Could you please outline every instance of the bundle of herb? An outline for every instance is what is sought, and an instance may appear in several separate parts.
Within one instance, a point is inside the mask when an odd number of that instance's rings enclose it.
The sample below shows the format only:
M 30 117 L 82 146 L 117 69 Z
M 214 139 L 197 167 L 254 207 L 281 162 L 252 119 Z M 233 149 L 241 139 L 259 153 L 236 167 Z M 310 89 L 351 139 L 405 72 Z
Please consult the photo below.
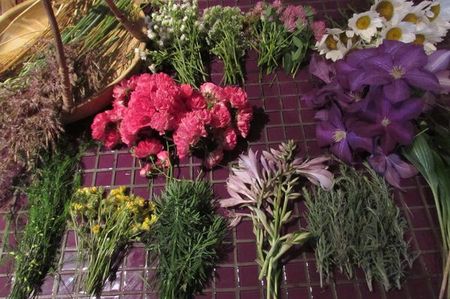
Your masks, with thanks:
M 266 298 L 278 298 L 282 270 L 283 258 L 287 251 L 295 245 L 301 245 L 310 237 L 310 233 L 305 231 L 287 232 L 287 225 L 297 218 L 293 215 L 293 202 L 299 199 L 300 195 L 296 190 L 300 182 L 300 177 L 305 177 L 314 184 L 318 184 L 327 189 L 331 188 L 333 175 L 326 170 L 324 163 L 329 158 L 321 157 L 308 161 L 303 161 L 295 158 L 296 146 L 293 140 L 280 145 L 279 150 L 263 151 L 261 157 L 251 151 L 247 155 L 241 155 L 238 166 L 232 168 L 232 173 L 227 182 L 227 188 L 231 198 L 222 200 L 221 206 L 227 208 L 238 207 L 250 210 L 250 214 L 234 213 L 235 219 L 232 224 L 237 224 L 242 216 L 250 217 L 253 222 L 253 230 L 256 237 L 257 249 L 257 261 L 260 267 L 259 279 L 265 278 L 267 287 Z
M 45 276 L 54 263 L 56 254 L 59 248 L 61 239 L 63 235 L 67 218 L 67 207 L 73 191 L 79 184 L 79 177 L 76 173 L 80 155 L 67 152 L 67 148 L 60 146 L 57 153 L 47 156 L 42 163 L 42 167 L 37 169 L 37 178 L 26 191 L 29 203 L 28 222 L 21 237 L 15 257 L 14 283 L 9 299 L 24 299 L 36 296 Z
M 155 3 L 156 11 L 151 14 L 151 18 L 147 19 L 147 23 L 148 29 L 147 34 L 152 42 L 151 48 L 156 50 L 148 51 L 150 68 L 154 72 L 164 64 L 170 64 L 176 72 L 176 77 L 179 82 L 189 84 L 198 87 L 200 83 L 206 81 L 207 75 L 203 61 L 205 40 L 205 35 L 201 30 L 199 21 L 198 0 L 170 0 Z
M 316 260 L 322 286 L 324 280 L 329 281 L 335 267 L 350 278 L 353 276 L 355 268 L 359 267 L 364 271 L 368 287 L 372 291 L 373 280 L 379 282 L 387 291 L 393 287 L 401 288 L 401 281 L 405 275 L 406 268 L 411 267 L 414 259 L 408 251 L 409 245 L 404 239 L 405 230 L 407 226 L 406 220 L 400 215 L 400 211 L 393 201 L 389 190 L 384 180 L 375 173 L 370 167 L 366 165 L 367 176 L 342 164 L 340 177 L 336 179 L 333 189 L 327 193 L 319 189 L 312 192 L 304 191 L 308 213 L 308 227 L 313 236 L 317 238 Z
M 123 251 L 126 250 L 131 241 L 136 239 L 142 232 L 149 231 L 157 220 L 154 210 L 154 205 L 140 197 L 126 194 L 126 187 L 121 187 L 111 190 L 108 196 L 104 199 L 104 192 L 102 188 L 93 187 L 80 189 L 75 192 L 70 209 L 71 225 L 76 233 L 78 241 L 78 259 L 81 264 L 87 264 L 87 273 L 83 276 L 84 290 L 88 295 L 99 295 L 108 278 L 113 279 L 114 272 L 120 264 Z
M 222 83 L 226 85 L 231 84 L 236 84 L 244 82 L 244 73 L 242 67 L 242 62 L 249 44 L 248 40 L 244 33 L 244 26 L 245 18 L 239 7 L 229 7 L 215 6 L 204 10 L 203 18 L 203 25 L 207 33 L 206 41 L 209 47 L 209 52 L 222 60 L 224 65 L 224 73 Z
M 222 243 L 227 231 L 227 225 L 225 220 L 215 212 L 212 187 L 209 183 L 202 181 L 195 181 L 170 179 L 163 194 L 155 200 L 156 204 L 156 211 L 159 218 L 152 231 L 147 237 L 145 241 L 152 257 L 157 263 L 156 275 L 160 298 L 171 299 L 184 299 L 191 298 L 202 290 L 210 279 L 213 268 L 218 259 L 218 248 Z
M 311 7 L 299 5 L 297 6 L 291 5 L 285 6 L 278 0 L 270 4 L 263 2 L 259 2 L 248 14 L 252 24 L 253 37 L 252 46 L 259 54 L 258 61 L 258 66 L 265 69 L 267 74 L 271 73 L 282 63 L 287 72 L 295 76 L 309 49 L 314 35 L 319 41 L 325 32 L 325 24 L 321 21 L 317 22 L 313 22 L 314 11 Z

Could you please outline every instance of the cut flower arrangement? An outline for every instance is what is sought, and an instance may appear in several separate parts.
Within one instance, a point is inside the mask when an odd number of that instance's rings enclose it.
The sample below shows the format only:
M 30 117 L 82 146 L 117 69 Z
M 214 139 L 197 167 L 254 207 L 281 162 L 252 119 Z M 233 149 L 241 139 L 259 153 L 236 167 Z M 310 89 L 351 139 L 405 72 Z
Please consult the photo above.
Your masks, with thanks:
M 446 2 L 432 1 L 422 1 L 416 5 L 411 1 L 399 0 L 376 0 L 369 11 L 354 14 L 348 21 L 348 27 L 343 29 L 337 28 L 327 28 L 326 33 L 316 45 L 318 51 L 328 59 L 335 61 L 343 58 L 347 53 L 353 49 L 359 49 L 377 47 L 382 44 L 384 40 L 393 40 L 416 44 L 422 46 L 428 55 L 436 50 L 436 44 L 442 41 L 450 27 L 450 8 Z
M 412 177 L 418 172 L 410 165 L 403 161 L 397 152 L 399 147 L 411 144 L 415 135 L 417 122 L 429 103 L 428 99 L 442 92 L 448 92 L 445 74 L 442 70 L 449 66 L 441 61 L 447 51 L 439 51 L 428 57 L 421 46 L 394 41 L 386 41 L 378 48 L 358 50 L 351 53 L 345 59 L 333 64 L 315 59 L 311 62 L 310 69 L 311 73 L 326 83 L 322 88 L 314 90 L 302 98 L 308 105 L 321 109 L 316 115 L 317 120 L 316 135 L 321 146 L 329 146 L 332 153 L 347 163 L 354 161 L 354 153 L 370 154 L 368 158 L 369 164 L 393 186 L 400 188 L 400 179 Z
M 305 231 L 287 232 L 287 225 L 295 220 L 293 205 L 301 196 L 297 191 L 301 177 L 307 178 L 310 182 L 330 190 L 333 180 L 333 175 L 326 168 L 327 157 L 319 157 L 308 161 L 300 158 L 295 158 L 296 150 L 296 144 L 291 140 L 286 143 L 282 143 L 278 149 L 273 149 L 256 154 L 250 149 L 247 155 L 241 155 L 238 164 L 232 168 L 232 172 L 227 182 L 227 188 L 230 198 L 221 200 L 220 205 L 225 208 L 239 208 L 248 209 L 248 213 L 229 211 L 233 220 L 231 225 L 237 225 L 242 217 L 249 217 L 253 223 L 253 231 L 256 237 L 257 249 L 257 262 L 260 266 L 259 279 L 265 278 L 266 284 L 266 298 L 278 298 L 284 256 L 293 246 L 301 245 L 307 241 L 311 234 Z
M 104 189 L 95 187 L 78 189 L 74 196 L 69 211 L 71 218 L 71 225 L 75 232 L 78 240 L 78 260 L 81 265 L 87 265 L 85 276 L 77 278 L 83 279 L 84 291 L 89 295 L 99 295 L 108 278 L 113 278 L 114 272 L 120 264 L 123 250 L 125 250 L 132 240 L 136 240 L 142 233 L 149 231 L 157 220 L 154 204 L 140 197 L 127 194 L 125 186 L 111 190 L 106 198 L 104 198 Z
M 258 66 L 266 70 L 267 74 L 272 73 L 277 67 L 282 65 L 287 72 L 295 76 L 309 49 L 310 48 L 314 38 L 319 42 L 325 32 L 326 27 L 324 21 L 312 21 L 316 11 L 311 6 L 293 5 L 283 5 L 281 0 L 276 0 L 271 4 L 260 1 L 256 5 L 247 15 L 252 28 L 253 37 L 252 40 L 252 46 L 258 53 Z
M 205 83 L 197 90 L 186 84 L 179 85 L 165 73 L 157 74 L 142 74 L 123 82 L 114 88 L 113 109 L 104 112 L 97 115 L 92 124 L 92 137 L 102 142 L 108 148 L 112 148 L 122 143 L 129 145 L 134 156 L 142 160 L 142 175 L 148 175 L 154 170 L 165 168 L 171 164 L 171 158 L 185 159 L 194 149 L 201 149 L 206 153 L 205 160 L 205 167 L 212 168 L 222 160 L 224 152 L 233 150 L 236 146 L 239 138 L 246 138 L 250 130 L 250 125 L 253 115 L 253 110 L 248 101 L 246 93 L 239 87 L 220 87 L 211 83 Z

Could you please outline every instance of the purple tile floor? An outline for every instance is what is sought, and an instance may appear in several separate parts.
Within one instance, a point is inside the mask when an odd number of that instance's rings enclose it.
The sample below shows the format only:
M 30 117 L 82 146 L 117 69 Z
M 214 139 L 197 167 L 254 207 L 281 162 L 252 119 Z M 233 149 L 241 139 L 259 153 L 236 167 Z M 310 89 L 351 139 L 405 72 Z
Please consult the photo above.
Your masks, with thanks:
M 350 280 L 338 274 L 330 285 L 320 288 L 313 252 L 301 252 L 284 267 L 281 297 L 285 299 L 350 299 L 428 299 L 437 298 L 441 275 L 441 252 L 435 208 L 431 194 L 423 179 L 418 177 L 401 182 L 406 192 L 395 192 L 395 200 L 402 209 L 410 227 L 409 234 L 413 250 L 420 253 L 401 290 L 385 291 L 377 284 L 373 293 L 368 292 L 363 274 L 358 272 L 355 279 Z M 254 149 L 265 149 L 290 138 L 297 140 L 302 154 L 313 156 L 321 152 L 315 140 L 313 112 L 300 106 L 299 95 L 308 90 L 309 86 L 307 72 L 302 70 L 294 80 L 282 72 L 265 78 L 260 83 L 254 53 L 250 53 L 246 62 L 247 80 L 245 87 L 252 104 L 264 109 L 269 118 L 269 122 L 261 132 L 260 137 L 249 145 Z M 215 269 L 211 284 L 199 298 L 218 299 L 252 299 L 263 298 L 263 283 L 257 279 L 258 268 L 255 262 L 255 243 L 250 221 L 244 221 L 232 231 L 227 243 L 231 249 L 223 262 Z M 99 148 L 91 151 L 83 157 L 83 186 L 104 186 L 108 188 L 124 185 L 129 186 L 132 192 L 147 198 L 159 193 L 163 187 L 163 180 L 157 179 L 149 189 L 147 180 L 140 177 L 137 162 L 126 150 L 107 151 Z M 152 269 L 147 260 L 145 251 L 141 244 L 135 244 L 128 253 L 117 274 L 117 279 L 111 284 L 107 284 L 101 298 L 144 299 L 159 298 L 143 281 L 149 281 L 152 275 Z M 39 298 L 87 298 L 78 292 L 79 284 L 74 279 L 74 274 L 80 270 L 76 268 L 76 240 L 73 231 L 68 231 L 64 237 L 57 269 L 54 274 L 49 274 L 42 288 L 42 292 Z M 337 8 L 344 8 L 349 1 L 311 0 L 291 2 L 313 5 L 320 14 L 338 18 Z M 227 196 L 224 183 L 228 175 L 228 168 L 221 168 L 206 174 L 213 183 L 217 198 Z M 0 298 L 5 298 L 9 292 L 12 268 L 12 261 L 8 259 L 0 268 Z M 200 170 L 200 164 L 197 159 L 191 158 L 182 162 L 178 170 L 179 177 L 194 178 Z M 199 0 L 202 7 L 219 4 L 226 5 L 238 5 L 245 8 L 253 6 L 257 0 L 229 0 L 217 1 Z M 214 63 L 213 68 L 212 81 L 219 82 L 221 78 L 221 63 Z M 300 217 L 296 227 L 306 227 L 303 215 L 304 207 L 301 202 L 296 208 L 296 212 Z M 0 213 L 0 233 L 5 229 L 4 212 Z M 14 244 L 16 238 L 11 234 L 9 243 Z M 361 1 L 352 1 L 355 6 Z

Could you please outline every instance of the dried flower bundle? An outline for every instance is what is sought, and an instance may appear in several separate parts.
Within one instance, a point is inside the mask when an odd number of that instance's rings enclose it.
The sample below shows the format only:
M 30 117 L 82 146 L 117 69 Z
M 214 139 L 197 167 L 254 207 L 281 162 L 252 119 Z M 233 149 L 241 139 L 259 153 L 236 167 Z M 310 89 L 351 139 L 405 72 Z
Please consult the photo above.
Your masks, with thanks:
M 79 184 L 79 178 L 76 172 L 80 155 L 71 153 L 66 146 L 58 146 L 58 152 L 47 156 L 38 167 L 36 179 L 26 191 L 29 205 L 28 216 L 28 222 L 21 237 L 15 257 L 14 284 L 8 299 L 24 299 L 37 296 L 41 285 L 49 270 L 53 267 L 56 254 L 60 247 L 60 242 L 64 233 L 67 217 L 67 208 L 72 192 Z
M 125 250 L 129 244 L 144 232 L 149 231 L 157 220 L 154 204 L 140 197 L 126 194 L 126 187 L 121 187 L 111 190 L 108 196 L 104 199 L 104 189 L 94 187 L 79 189 L 74 195 L 69 211 L 72 220 L 71 225 L 76 233 L 78 241 L 78 257 L 80 264 L 88 266 L 83 279 L 84 291 L 89 295 L 99 295 L 108 278 L 112 277 L 120 262 L 121 251 Z
M 310 233 L 303 231 L 287 233 L 286 226 L 294 220 L 293 209 L 294 201 L 300 199 L 300 194 L 297 192 L 301 177 L 305 177 L 311 182 L 327 189 L 331 189 L 333 176 L 323 163 L 327 161 L 327 157 L 320 157 L 307 161 L 299 158 L 295 158 L 296 146 L 292 140 L 280 145 L 278 150 L 263 151 L 260 156 L 249 149 L 248 155 L 241 155 L 238 166 L 232 167 L 232 173 L 227 182 L 227 188 L 231 198 L 221 200 L 221 206 L 227 208 L 239 207 L 248 209 L 250 214 L 230 212 L 234 217 L 233 225 L 237 224 L 242 217 L 250 217 L 253 222 L 253 230 L 256 237 L 257 249 L 257 261 L 260 267 L 259 279 L 265 278 L 267 286 L 267 298 L 278 298 L 283 258 L 286 252 L 295 245 L 301 245 L 310 237 Z
M 266 70 L 267 74 L 272 73 L 276 68 L 282 64 L 285 70 L 289 73 L 295 76 L 309 49 L 313 38 L 320 40 L 325 32 L 325 23 L 322 21 L 313 22 L 313 17 L 315 13 L 312 7 L 299 5 L 283 5 L 280 0 L 276 0 L 271 4 L 260 1 L 255 6 L 247 15 L 252 26 L 252 46 L 258 53 L 258 66 Z
M 342 164 L 340 176 L 336 178 L 334 186 L 331 191 L 324 192 L 320 189 L 310 192 L 304 190 L 308 212 L 308 229 L 317 240 L 316 254 L 317 270 L 320 275 L 321 285 L 332 277 L 335 267 L 352 279 L 356 268 L 360 268 L 364 271 L 369 289 L 373 291 L 373 280 L 383 285 L 386 290 L 396 287 L 400 289 L 407 268 L 411 268 L 414 259 L 409 252 L 409 242 L 404 240 L 407 221 L 400 215 L 400 211 L 393 201 L 389 189 L 384 180 L 366 165 L 367 175 L 349 168 Z
M 214 197 L 211 185 L 203 181 L 195 181 L 170 179 L 167 183 L 166 188 L 162 195 L 155 200 L 156 206 L 156 212 L 159 218 L 145 242 L 150 251 L 150 255 L 157 265 L 156 276 L 160 298 L 171 299 L 188 299 L 201 292 L 211 278 L 214 267 L 219 258 L 218 249 L 222 243 L 227 232 L 226 220 L 216 213 L 213 199 Z
M 450 7 L 446 1 L 422 1 L 415 6 L 413 1 L 397 0 L 384 0 L 375 2 L 368 11 L 360 13 L 355 13 L 348 21 L 347 27 L 342 29 L 338 28 L 327 28 L 326 33 L 316 44 L 318 51 L 328 59 L 335 61 L 341 59 L 349 52 L 354 49 L 372 48 L 377 47 L 382 44 L 385 40 L 393 40 L 417 45 L 423 48 L 428 55 L 436 50 L 436 45 L 444 39 L 450 26 Z

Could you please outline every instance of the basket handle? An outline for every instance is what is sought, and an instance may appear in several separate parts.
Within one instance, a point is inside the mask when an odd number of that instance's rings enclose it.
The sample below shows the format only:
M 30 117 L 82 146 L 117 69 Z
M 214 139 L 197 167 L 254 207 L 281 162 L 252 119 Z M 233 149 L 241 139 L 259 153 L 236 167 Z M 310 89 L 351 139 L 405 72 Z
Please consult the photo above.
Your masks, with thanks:
M 144 43 L 148 41 L 148 37 L 140 30 L 136 28 L 135 24 L 129 20 L 128 19 L 120 9 L 115 5 L 114 0 L 105 0 L 105 1 L 109 8 L 123 26 L 128 31 L 139 41 Z
M 56 52 L 56 56 L 59 67 L 59 72 L 63 79 L 63 111 L 70 112 L 73 107 L 74 103 L 73 97 L 72 95 L 71 86 L 68 68 L 64 51 L 64 48 L 60 32 L 54 12 L 52 7 L 51 0 L 42 0 L 45 9 L 49 20 L 51 29 L 53 33 L 55 44 Z

